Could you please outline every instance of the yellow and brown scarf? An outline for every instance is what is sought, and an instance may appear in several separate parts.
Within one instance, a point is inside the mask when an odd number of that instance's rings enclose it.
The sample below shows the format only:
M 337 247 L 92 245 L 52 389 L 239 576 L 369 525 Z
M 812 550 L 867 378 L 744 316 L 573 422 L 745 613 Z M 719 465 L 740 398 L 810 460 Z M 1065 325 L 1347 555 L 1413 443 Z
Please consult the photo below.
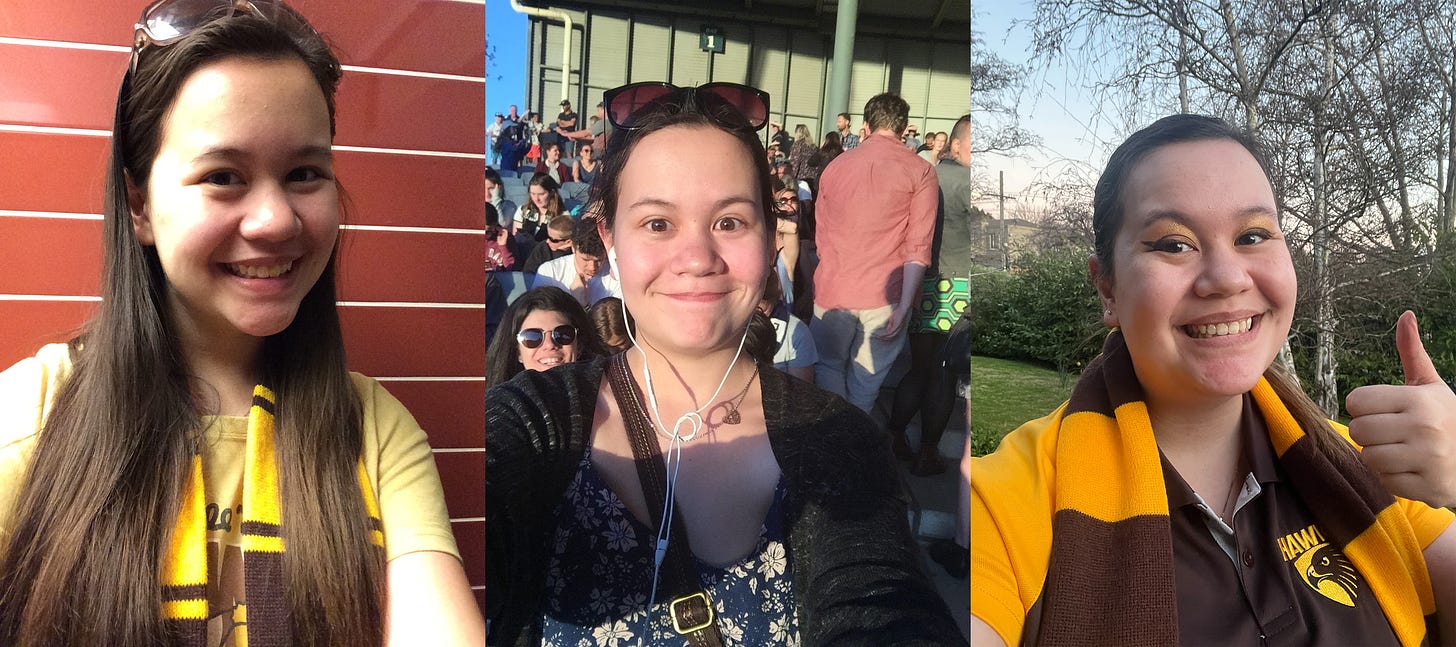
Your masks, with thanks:
M 1169 513 L 1162 466 L 1142 390 L 1120 331 L 1110 334 L 1102 353 L 1084 372 L 1052 433 L 1056 434 L 1054 506 L 1050 561 L 1041 600 L 1038 634 L 1040 644 L 1170 645 L 1179 643 Z M 1261 379 L 1251 394 L 1266 422 L 1279 461 L 1320 526 L 1366 580 L 1402 645 L 1420 645 L 1434 625 L 1435 602 L 1421 549 L 1397 502 L 1353 455 L 1331 456 L 1319 452 L 1266 380 Z
M 248 415 L 243 494 L 244 519 L 241 524 L 249 647 L 280 647 L 294 644 L 282 574 L 285 543 L 281 530 L 282 508 L 274 440 L 276 404 L 274 392 L 262 385 L 257 385 Z M 203 647 L 207 635 L 208 599 L 207 531 L 202 456 L 194 455 L 180 503 L 180 510 L 161 569 L 162 615 L 176 628 L 180 646 Z M 357 470 L 358 482 L 370 520 L 370 542 L 382 550 L 384 543 L 379 508 L 361 460 Z

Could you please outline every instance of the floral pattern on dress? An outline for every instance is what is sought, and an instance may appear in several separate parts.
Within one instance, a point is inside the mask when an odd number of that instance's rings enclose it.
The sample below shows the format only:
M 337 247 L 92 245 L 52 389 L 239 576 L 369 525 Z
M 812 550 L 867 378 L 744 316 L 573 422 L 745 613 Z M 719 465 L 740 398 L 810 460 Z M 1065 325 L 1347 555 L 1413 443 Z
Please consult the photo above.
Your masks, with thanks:
M 658 599 L 650 613 L 646 607 L 651 589 L 653 532 L 636 519 L 597 473 L 587 452 L 554 515 L 556 525 L 546 580 L 547 604 L 542 626 L 543 645 L 566 647 L 629 647 L 688 644 L 672 629 L 667 600 Z M 788 550 L 783 519 L 784 484 L 781 478 L 760 532 L 757 548 L 742 559 L 721 569 L 694 560 L 703 587 L 713 601 L 715 617 L 726 647 L 780 645 L 797 647 L 799 639 L 792 581 L 792 558 Z

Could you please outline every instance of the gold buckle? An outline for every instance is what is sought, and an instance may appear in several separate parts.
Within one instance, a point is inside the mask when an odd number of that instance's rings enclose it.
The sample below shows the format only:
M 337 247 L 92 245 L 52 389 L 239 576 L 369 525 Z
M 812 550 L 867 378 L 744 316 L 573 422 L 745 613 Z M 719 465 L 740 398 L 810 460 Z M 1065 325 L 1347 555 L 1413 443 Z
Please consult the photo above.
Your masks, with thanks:
M 675 631 L 683 636 L 706 628 L 713 624 L 714 616 L 712 607 L 706 594 L 702 591 L 674 599 L 670 605 L 671 617 Z M 695 626 L 684 628 L 681 624 L 679 618 L 679 604 L 691 601 L 695 598 L 700 598 L 707 615 L 705 621 Z

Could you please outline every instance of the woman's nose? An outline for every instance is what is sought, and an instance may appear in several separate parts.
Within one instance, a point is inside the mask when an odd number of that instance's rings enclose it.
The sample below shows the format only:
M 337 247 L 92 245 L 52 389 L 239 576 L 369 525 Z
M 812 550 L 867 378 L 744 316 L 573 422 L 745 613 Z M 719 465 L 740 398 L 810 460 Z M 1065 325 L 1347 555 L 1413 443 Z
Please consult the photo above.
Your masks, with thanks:
M 1253 284 L 1250 264 L 1256 261 L 1242 255 L 1232 246 L 1220 246 L 1216 245 L 1204 249 L 1200 273 L 1195 283 L 1195 291 L 1199 296 L 1208 297 L 1230 296 L 1248 290 Z
M 246 238 L 267 240 L 276 242 L 290 239 L 298 235 L 302 229 L 302 223 L 290 202 L 288 192 L 278 185 L 270 186 L 266 184 L 256 185 L 253 198 L 249 203 L 248 212 L 244 217 L 240 226 L 241 232 Z

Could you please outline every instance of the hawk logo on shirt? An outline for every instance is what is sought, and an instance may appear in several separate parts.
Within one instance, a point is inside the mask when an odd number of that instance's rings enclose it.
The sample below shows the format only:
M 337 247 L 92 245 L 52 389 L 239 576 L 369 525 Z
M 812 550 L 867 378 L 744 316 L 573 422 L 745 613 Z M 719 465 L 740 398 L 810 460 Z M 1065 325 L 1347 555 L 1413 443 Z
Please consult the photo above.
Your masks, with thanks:
M 1331 600 L 1348 607 L 1353 607 L 1359 592 L 1359 576 L 1349 559 L 1324 537 L 1314 524 L 1276 540 L 1286 561 L 1293 561 L 1293 567 L 1300 578 L 1313 590 Z

